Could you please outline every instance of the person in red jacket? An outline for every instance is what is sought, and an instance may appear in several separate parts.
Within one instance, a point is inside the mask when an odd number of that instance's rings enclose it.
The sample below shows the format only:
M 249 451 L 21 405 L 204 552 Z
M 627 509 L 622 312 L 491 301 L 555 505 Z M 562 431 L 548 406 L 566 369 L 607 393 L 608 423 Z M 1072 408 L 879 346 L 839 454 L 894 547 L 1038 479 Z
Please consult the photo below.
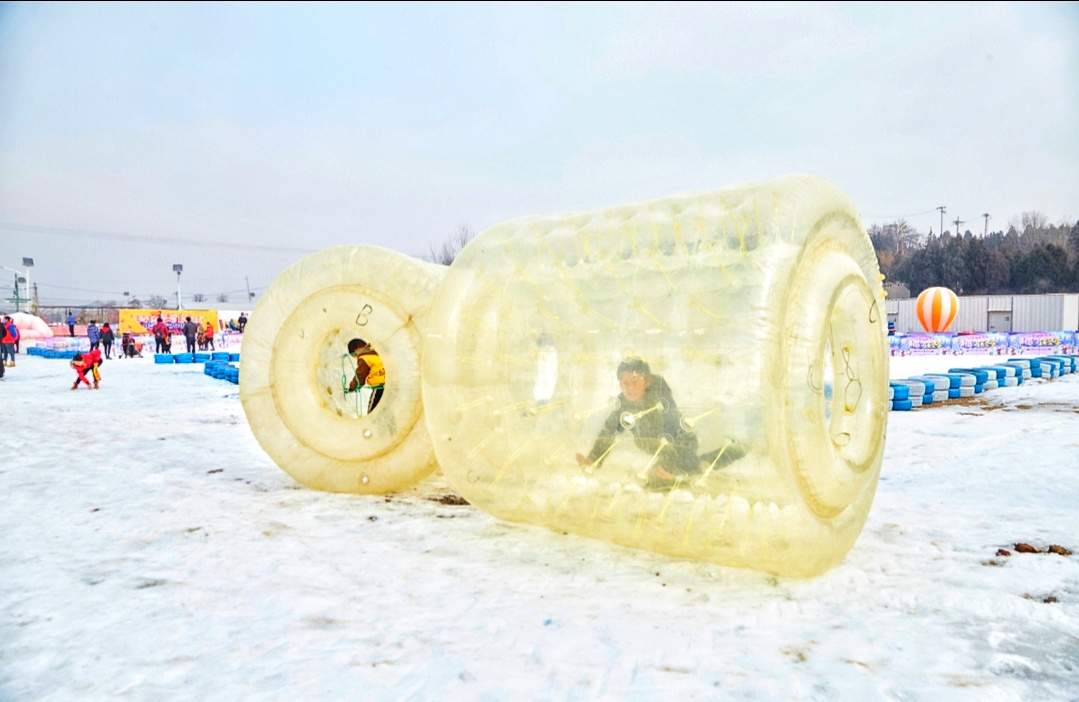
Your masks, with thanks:
M 168 327 L 159 315 L 155 324 L 151 330 L 155 339 L 155 353 L 167 353 L 169 345 L 168 341 L 170 334 Z
M 208 321 L 203 331 L 203 343 L 205 349 L 207 346 L 210 351 L 215 351 L 214 342 L 214 326 Z
M 101 351 L 96 349 L 84 354 L 76 354 L 71 363 L 71 367 L 75 370 L 78 376 L 70 390 L 77 390 L 80 382 L 84 382 L 88 387 L 92 387 L 90 381 L 87 377 L 87 372 L 91 373 L 93 377 L 92 389 L 98 389 L 100 379 Z
M 0 354 L 0 361 L 9 367 L 15 367 L 15 345 L 18 338 L 18 331 L 16 325 L 10 316 L 5 316 L 2 321 L 2 338 L 0 338 L 0 344 L 2 344 L 2 354 Z

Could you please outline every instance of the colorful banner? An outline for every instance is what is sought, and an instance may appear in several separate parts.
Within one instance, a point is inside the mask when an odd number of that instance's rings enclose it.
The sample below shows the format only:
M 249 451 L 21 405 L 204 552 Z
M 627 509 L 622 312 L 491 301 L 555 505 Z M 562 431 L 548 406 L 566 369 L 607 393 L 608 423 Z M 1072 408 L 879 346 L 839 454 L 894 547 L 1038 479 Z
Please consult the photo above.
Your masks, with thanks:
M 1072 354 L 1079 352 L 1079 332 L 1062 331 L 1058 332 L 984 333 L 960 334 L 932 334 L 918 333 L 889 335 L 888 340 L 890 353 L 894 356 L 921 355 L 965 355 L 1019 355 L 1026 354 L 1039 355 L 1059 353 Z
M 207 324 L 212 325 L 216 330 L 218 317 L 217 311 L 212 309 L 176 310 L 125 309 L 120 309 L 118 329 L 118 334 L 129 332 L 136 334 L 149 334 L 159 316 L 168 327 L 171 333 L 177 335 L 182 334 L 182 329 L 187 317 L 203 327 Z
M 945 334 L 911 334 L 905 336 L 905 355 L 943 354 L 952 352 L 952 336 Z
M 1035 354 L 1058 353 L 1062 351 L 1063 345 L 1060 334 L 1049 332 L 1026 332 L 1024 333 L 1014 333 L 1010 335 L 1009 343 L 1012 353 L 1019 354 L 1031 353 Z
M 986 354 L 1001 354 L 1007 352 L 1008 342 L 1008 334 L 992 333 L 976 333 L 972 334 L 962 334 L 955 337 L 952 343 L 953 350 L 957 353 Z

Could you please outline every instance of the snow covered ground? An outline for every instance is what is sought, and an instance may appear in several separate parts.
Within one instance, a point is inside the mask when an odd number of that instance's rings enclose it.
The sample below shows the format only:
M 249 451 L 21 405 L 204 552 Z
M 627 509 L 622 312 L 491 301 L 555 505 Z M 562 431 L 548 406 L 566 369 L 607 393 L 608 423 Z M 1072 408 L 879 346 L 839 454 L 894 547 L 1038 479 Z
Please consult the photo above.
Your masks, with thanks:
M 0 385 L 0 495 L 0 700 L 139 699 L 733 699 L 1074 700 L 1079 698 L 1079 555 L 1015 554 L 995 559 L 995 551 L 1019 541 L 1079 549 L 1079 375 L 1003 389 L 957 404 L 891 415 L 882 481 L 867 527 L 843 565 L 814 580 L 794 580 L 657 556 L 532 527 L 504 524 L 473 508 L 437 502 L 453 491 L 439 478 L 392 498 L 329 495 L 301 489 L 262 453 L 247 428 L 235 386 L 202 375 L 200 366 L 155 367 L 149 360 L 106 362 L 101 390 L 70 392 L 71 372 L 63 361 L 23 357 Z M 893 359 L 893 377 L 981 361 L 931 358 Z

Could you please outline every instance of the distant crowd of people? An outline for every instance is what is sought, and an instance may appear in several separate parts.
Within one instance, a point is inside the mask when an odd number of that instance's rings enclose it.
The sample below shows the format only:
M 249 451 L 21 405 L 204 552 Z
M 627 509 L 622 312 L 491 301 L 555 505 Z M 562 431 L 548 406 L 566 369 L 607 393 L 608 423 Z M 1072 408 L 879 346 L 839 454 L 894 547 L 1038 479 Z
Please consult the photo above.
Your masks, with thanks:
M 112 359 L 117 335 L 109 322 L 102 322 L 100 327 L 96 319 L 90 319 L 85 334 L 89 342 L 90 351 L 77 353 L 71 361 L 71 366 L 78 375 L 71 389 L 76 391 L 81 383 L 94 390 L 99 387 L 101 378 L 100 369 L 104 360 Z M 195 321 L 188 315 L 178 330 L 185 340 L 187 352 L 192 353 L 197 350 L 214 351 L 216 329 L 211 322 Z M 20 332 L 12 316 L 4 316 L 0 322 L 0 380 L 4 379 L 6 369 L 14 367 L 20 344 Z M 171 353 L 173 331 L 159 315 L 150 331 L 154 339 L 155 353 Z M 119 358 L 141 358 L 144 344 L 132 331 L 123 331 L 119 345 Z M 242 312 L 238 319 L 230 318 L 227 323 L 219 322 L 222 330 L 243 333 L 249 318 Z M 78 320 L 74 312 L 69 312 L 65 319 L 70 337 L 75 337 Z

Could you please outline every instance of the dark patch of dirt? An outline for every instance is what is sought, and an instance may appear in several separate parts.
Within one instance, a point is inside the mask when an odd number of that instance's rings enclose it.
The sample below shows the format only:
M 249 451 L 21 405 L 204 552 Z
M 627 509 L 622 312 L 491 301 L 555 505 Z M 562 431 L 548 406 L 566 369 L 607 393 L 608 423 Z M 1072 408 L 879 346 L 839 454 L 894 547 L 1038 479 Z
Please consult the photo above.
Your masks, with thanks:
M 152 578 L 140 579 L 139 583 L 133 588 L 138 590 L 158 587 L 167 584 L 167 580 Z
M 1047 552 L 1058 555 L 1067 557 L 1072 555 L 1073 551 L 1067 548 L 1057 544 L 1053 544 L 1048 547 Z
M 1044 596 L 1040 595 L 1033 595 L 1026 592 L 1023 596 L 1024 599 L 1050 604 L 1055 603 L 1059 603 L 1059 599 L 1054 595 L 1048 595 Z
M 1020 542 L 1014 545 L 1015 551 L 1019 553 L 1039 553 L 1039 549 L 1029 544 Z
M 220 473 L 224 472 L 224 469 L 215 469 L 207 471 L 207 474 L 211 474 Z
M 462 506 L 471 504 L 468 501 L 456 494 L 447 494 L 428 498 L 429 500 L 440 504 L 452 506 Z
M 997 550 L 995 555 L 999 557 L 1007 557 L 1011 555 L 1011 552 L 1006 549 L 1001 548 Z

